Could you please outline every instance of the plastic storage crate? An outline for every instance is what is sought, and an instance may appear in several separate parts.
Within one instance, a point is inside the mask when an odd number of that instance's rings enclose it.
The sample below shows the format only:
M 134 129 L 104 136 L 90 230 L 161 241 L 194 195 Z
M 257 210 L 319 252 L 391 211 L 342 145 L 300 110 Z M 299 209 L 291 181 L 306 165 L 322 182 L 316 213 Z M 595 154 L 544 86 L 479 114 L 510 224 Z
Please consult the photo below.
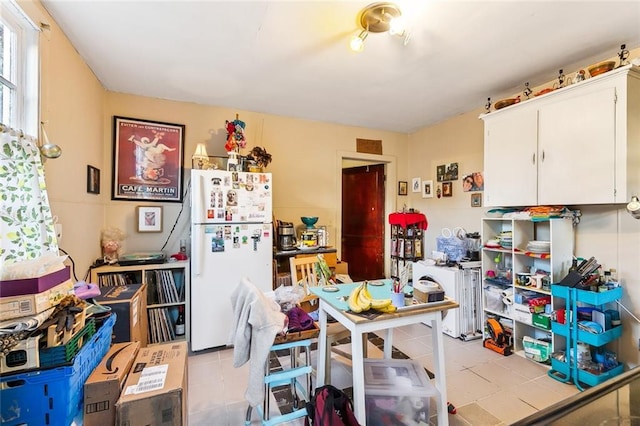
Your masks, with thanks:
M 40 366 L 43 368 L 53 367 L 65 364 L 71 362 L 76 355 L 83 346 L 83 341 L 88 341 L 96 332 L 95 320 L 91 318 L 86 321 L 85 326 L 71 338 L 67 344 L 44 349 L 40 350 Z
M 73 361 L 72 365 L 0 377 L 0 386 L 2 393 L 0 404 L 1 412 L 2 426 L 35 425 L 53 425 L 68 426 L 82 409 L 84 383 L 90 374 L 95 369 L 110 347 L 112 330 L 117 317 L 113 313 L 92 338 L 86 342 Z
M 430 416 L 430 399 L 437 396 L 437 390 L 431 383 L 425 370 L 418 362 L 410 360 L 390 359 L 365 359 L 364 363 L 365 385 L 365 400 L 367 424 L 381 424 L 390 418 L 396 419 L 394 425 L 401 425 L 428 424 Z

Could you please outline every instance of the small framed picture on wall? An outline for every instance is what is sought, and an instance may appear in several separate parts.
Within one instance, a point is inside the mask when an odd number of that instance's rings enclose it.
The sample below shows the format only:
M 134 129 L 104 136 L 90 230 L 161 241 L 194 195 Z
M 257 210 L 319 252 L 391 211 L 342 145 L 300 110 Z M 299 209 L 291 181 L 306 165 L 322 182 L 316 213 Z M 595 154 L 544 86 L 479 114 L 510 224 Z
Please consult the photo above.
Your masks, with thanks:
M 421 191 L 421 178 L 417 177 L 412 179 L 412 192 L 416 193 L 420 193 Z
M 136 208 L 137 216 L 137 231 L 142 233 L 147 232 L 162 232 L 162 206 L 139 206 Z
M 406 181 L 399 181 L 398 184 L 398 195 L 405 196 L 408 194 L 408 182 Z
M 443 198 L 444 197 L 452 197 L 452 182 L 443 182 L 442 187 Z
M 425 180 L 423 181 L 422 182 L 422 198 L 433 198 L 433 191 L 434 193 L 433 186 L 433 181 L 431 180 Z
M 87 193 L 96 194 L 100 194 L 100 170 L 97 168 L 87 164 Z
M 472 194 L 471 195 L 471 207 L 482 207 L 482 193 L 474 193 Z

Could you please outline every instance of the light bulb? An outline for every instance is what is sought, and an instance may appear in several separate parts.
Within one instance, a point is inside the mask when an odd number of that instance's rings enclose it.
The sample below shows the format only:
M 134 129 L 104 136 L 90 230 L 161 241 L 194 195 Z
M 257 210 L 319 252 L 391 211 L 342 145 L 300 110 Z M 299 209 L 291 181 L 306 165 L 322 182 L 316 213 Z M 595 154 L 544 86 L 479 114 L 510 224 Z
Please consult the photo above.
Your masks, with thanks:
M 389 23 L 389 33 L 393 35 L 397 35 L 402 36 L 404 35 L 406 29 L 404 19 L 403 20 L 401 16 L 393 18 L 392 18 Z
M 640 219 L 640 201 L 637 196 L 632 196 L 631 201 L 626 205 L 627 210 L 634 218 L 639 219 Z
M 360 52 L 363 51 L 364 47 L 364 41 L 369 33 L 365 30 L 362 30 L 357 36 L 353 36 L 350 42 L 350 49 L 356 52 Z

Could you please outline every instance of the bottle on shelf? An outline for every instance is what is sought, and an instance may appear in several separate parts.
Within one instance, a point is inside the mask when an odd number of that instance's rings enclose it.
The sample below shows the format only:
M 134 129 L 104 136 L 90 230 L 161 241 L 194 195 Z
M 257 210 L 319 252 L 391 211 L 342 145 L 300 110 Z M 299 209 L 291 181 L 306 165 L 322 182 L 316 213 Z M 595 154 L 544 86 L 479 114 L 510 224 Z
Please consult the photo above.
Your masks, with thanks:
M 184 315 L 183 306 L 179 306 L 179 310 L 177 320 L 176 319 L 175 332 L 176 336 L 184 336 L 185 332 L 185 320 Z

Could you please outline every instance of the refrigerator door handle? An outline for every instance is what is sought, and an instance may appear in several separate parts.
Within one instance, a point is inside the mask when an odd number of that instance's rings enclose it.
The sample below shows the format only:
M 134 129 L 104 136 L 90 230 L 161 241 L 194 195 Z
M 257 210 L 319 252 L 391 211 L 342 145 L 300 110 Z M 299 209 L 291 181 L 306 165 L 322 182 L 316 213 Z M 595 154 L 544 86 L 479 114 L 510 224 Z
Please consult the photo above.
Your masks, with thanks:
M 192 272 L 194 276 L 200 276 L 202 273 L 202 257 L 204 256 L 203 243 L 204 227 L 197 227 L 197 229 L 193 232 L 195 239 L 193 247 L 197 249 L 192 250 Z
M 204 194 L 205 190 L 205 186 L 204 181 L 205 177 L 201 174 L 198 174 L 192 183 L 193 189 L 192 203 L 194 203 L 194 199 L 199 201 L 196 203 L 195 214 L 196 217 L 192 217 L 192 223 L 200 223 L 204 222 L 203 213 L 204 203 L 206 199 Z

